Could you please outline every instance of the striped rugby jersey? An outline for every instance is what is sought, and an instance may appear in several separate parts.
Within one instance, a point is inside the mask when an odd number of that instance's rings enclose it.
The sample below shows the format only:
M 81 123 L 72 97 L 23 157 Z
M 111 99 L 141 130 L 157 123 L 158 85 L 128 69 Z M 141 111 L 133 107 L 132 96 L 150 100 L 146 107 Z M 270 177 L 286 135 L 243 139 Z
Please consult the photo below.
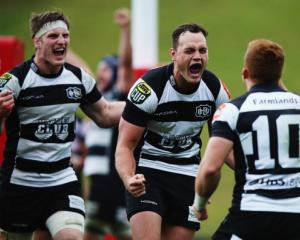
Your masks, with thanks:
M 300 213 L 300 158 L 299 154 L 300 146 L 300 134 L 299 130 L 300 122 L 300 97 L 290 92 L 287 92 L 276 86 L 264 85 L 256 85 L 249 92 L 234 100 L 221 106 L 215 114 L 212 129 L 212 136 L 222 137 L 230 140 L 234 142 L 234 150 L 236 166 L 235 173 L 236 182 L 233 197 L 233 209 L 239 210 L 252 211 L 291 212 L 296 213 Z
M 96 88 L 94 79 L 81 69 L 66 63 L 58 74 L 42 75 L 33 60 L 29 60 L 16 67 L 1 77 L 1 90 L 9 89 L 12 90 L 15 98 L 15 107 L 6 121 L 7 137 L 7 141 L 4 156 L 5 160 L 2 169 L 4 182 L 14 184 L 33 187 L 44 187 L 55 186 L 78 180 L 69 162 L 71 153 L 71 146 L 74 139 L 75 117 L 75 112 L 81 104 L 92 104 L 100 99 L 101 95 Z
M 187 94 L 182 93 L 177 89 L 173 73 L 174 64 L 164 66 L 151 70 L 147 73 L 135 83 L 129 92 L 125 109 L 122 117 L 127 121 L 138 126 L 146 127 L 146 131 L 144 137 L 144 143 L 142 147 L 138 165 L 144 167 L 152 168 L 164 171 L 182 174 L 192 176 L 196 175 L 197 170 L 200 159 L 200 151 L 201 145 L 200 134 L 205 123 L 211 119 L 217 107 L 223 103 L 228 101 L 229 97 L 220 80 L 212 73 L 206 70 L 203 74 L 200 82 L 197 88 L 193 93 Z

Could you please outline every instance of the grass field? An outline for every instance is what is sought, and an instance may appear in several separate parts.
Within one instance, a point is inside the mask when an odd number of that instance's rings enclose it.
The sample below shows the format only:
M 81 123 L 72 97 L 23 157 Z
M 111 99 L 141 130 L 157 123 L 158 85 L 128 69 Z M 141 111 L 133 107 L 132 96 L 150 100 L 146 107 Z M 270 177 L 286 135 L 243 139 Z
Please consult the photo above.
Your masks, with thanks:
M 244 88 L 240 77 L 243 57 L 248 41 L 257 38 L 268 38 L 279 43 L 284 47 L 286 54 L 286 61 L 283 79 L 287 87 L 294 92 L 300 93 L 300 86 L 297 82 L 300 78 L 300 70 L 297 66 L 300 56 L 299 46 L 300 36 L 299 26 L 300 20 L 300 2 L 295 0 L 246 0 L 242 1 L 236 0 L 212 0 L 208 1 L 200 0 L 158 0 L 159 6 L 159 62 L 169 62 L 168 52 L 171 42 L 170 36 L 173 29 L 178 25 L 185 22 L 195 22 L 203 24 L 209 31 L 208 41 L 210 58 L 208 68 L 216 73 L 224 80 L 234 97 L 243 92 Z M 28 0 L 24 1 L 18 0 L 0 0 L 0 35 L 16 35 L 26 43 L 26 58 L 33 54 L 29 32 L 28 21 L 31 12 L 38 12 L 48 10 L 62 10 L 68 15 L 71 21 L 71 46 L 77 52 L 95 69 L 96 64 L 100 57 L 109 53 L 115 53 L 117 50 L 119 33 L 118 28 L 112 21 L 112 13 L 116 8 L 125 6 L 130 7 L 130 0 Z M 221 184 L 212 199 L 212 203 L 209 208 L 209 220 L 203 223 L 202 229 L 199 233 L 199 237 L 209 236 L 216 228 L 226 213 L 230 203 L 233 179 L 232 172 L 225 167 Z M 203 141 L 205 143 L 208 135 L 204 135 Z

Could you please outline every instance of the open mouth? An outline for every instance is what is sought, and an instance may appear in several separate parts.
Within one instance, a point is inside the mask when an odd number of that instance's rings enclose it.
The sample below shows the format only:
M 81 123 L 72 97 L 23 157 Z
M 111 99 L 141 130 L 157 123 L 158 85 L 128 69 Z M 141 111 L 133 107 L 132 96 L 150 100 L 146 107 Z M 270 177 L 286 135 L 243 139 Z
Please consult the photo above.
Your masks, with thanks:
M 192 64 L 189 68 L 189 71 L 193 74 L 199 74 L 200 73 L 202 69 L 202 65 L 199 63 L 194 63 L 196 64 Z
M 54 49 L 53 52 L 55 56 L 64 56 L 66 50 L 64 49 L 66 48 L 56 48 L 58 49 Z

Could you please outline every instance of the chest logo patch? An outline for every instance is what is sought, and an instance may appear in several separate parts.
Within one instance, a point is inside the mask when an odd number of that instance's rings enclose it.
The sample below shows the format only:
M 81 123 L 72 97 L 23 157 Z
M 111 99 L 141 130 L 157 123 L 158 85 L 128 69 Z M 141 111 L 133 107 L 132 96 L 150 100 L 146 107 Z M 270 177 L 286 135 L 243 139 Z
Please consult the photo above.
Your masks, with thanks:
M 132 91 L 130 95 L 130 98 L 132 102 L 137 104 L 141 104 L 149 97 L 151 93 L 151 89 L 149 85 L 143 81 L 139 83 L 138 83 Z
M 211 115 L 212 113 L 212 107 L 210 105 L 204 104 L 206 105 L 200 105 L 196 107 L 196 109 L 195 116 L 201 118 L 205 118 Z
M 76 87 L 70 87 L 66 89 L 67 95 L 67 96 L 69 99 L 73 99 L 78 100 L 76 99 L 81 99 L 82 97 L 81 89 Z

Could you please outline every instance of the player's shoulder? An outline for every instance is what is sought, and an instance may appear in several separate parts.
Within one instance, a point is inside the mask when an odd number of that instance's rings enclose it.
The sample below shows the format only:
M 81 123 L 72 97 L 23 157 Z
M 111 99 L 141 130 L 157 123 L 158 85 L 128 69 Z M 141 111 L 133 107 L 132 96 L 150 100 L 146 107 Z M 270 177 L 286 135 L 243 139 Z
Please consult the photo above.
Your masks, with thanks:
M 220 85 L 220 81 L 216 74 L 211 71 L 207 69 L 205 70 L 204 71 L 202 75 L 202 80 L 206 82 L 208 81 L 212 81 L 214 84 L 218 84 L 219 83 Z
M 161 66 L 151 69 L 142 76 L 141 78 L 151 86 L 151 87 L 156 85 L 160 82 L 164 82 L 168 81 L 173 72 L 171 69 L 172 69 L 172 66 L 170 65 L 163 65 L 165 66 Z
M 19 79 L 20 80 L 25 78 L 31 67 L 32 60 L 28 60 L 24 62 L 20 64 L 19 64 L 9 71 L 9 73 L 13 75 Z
M 4 73 L 0 78 L 1 78 L 2 85 L 4 85 L 10 80 L 14 78 L 18 81 L 21 87 L 31 67 L 32 60 L 28 60 L 24 62 L 17 65 L 8 72 Z
M 166 84 L 170 79 L 170 78 L 173 74 L 173 64 L 169 64 L 169 65 L 160 66 L 152 69 L 145 73 L 141 78 L 156 94 L 156 95 L 160 96 L 162 93 Z
M 81 81 L 84 73 L 83 73 L 82 69 L 69 63 L 65 63 L 64 66 L 64 67 L 71 72 Z
M 228 102 L 233 105 L 239 109 L 241 108 L 241 107 L 247 99 L 250 94 L 250 92 L 247 92 L 235 98 Z
M 213 95 L 215 99 L 216 99 L 220 91 L 221 87 L 221 83 L 217 75 L 212 72 L 208 70 L 205 70 L 202 75 L 202 80 L 207 86 Z

